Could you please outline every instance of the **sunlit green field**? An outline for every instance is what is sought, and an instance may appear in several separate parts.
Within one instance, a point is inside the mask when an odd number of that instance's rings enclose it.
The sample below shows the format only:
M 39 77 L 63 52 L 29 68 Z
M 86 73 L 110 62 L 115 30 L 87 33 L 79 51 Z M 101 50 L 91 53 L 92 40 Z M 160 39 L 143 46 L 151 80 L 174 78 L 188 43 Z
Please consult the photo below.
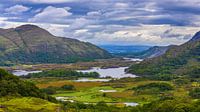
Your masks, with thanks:
M 49 102 L 48 101 L 37 98 L 29 97 L 20 97 L 18 98 L 14 97 L 16 98 L 8 97 L 3 97 L 5 98 L 0 98 L 0 105 L 4 105 L 2 106 L 4 107 L 0 108 L 0 112 L 28 112 L 26 111 L 31 112 L 55 112 L 59 110 L 60 110 L 60 105 Z
M 65 80 L 57 79 L 51 80 L 47 78 L 44 78 L 39 80 L 37 79 L 32 79 L 33 82 L 36 82 L 33 80 L 37 80 L 36 85 L 40 88 L 46 88 L 50 86 L 56 87 L 60 87 L 64 85 L 73 85 L 75 88 L 75 90 L 57 90 L 55 94 L 51 96 L 58 97 L 67 97 L 68 100 L 70 100 L 87 103 L 94 103 L 102 101 L 107 102 L 136 102 L 140 104 L 143 104 L 158 100 L 159 99 L 163 97 L 168 96 L 166 97 L 174 96 L 182 98 L 189 98 L 188 92 L 190 87 L 191 88 L 194 86 L 199 86 L 199 85 L 192 83 L 184 84 L 180 86 L 178 86 L 173 82 L 175 81 L 156 81 L 147 79 L 143 79 L 137 80 L 139 79 L 133 79 L 126 81 L 128 79 L 121 79 L 120 81 L 100 82 L 74 82 L 69 80 Z M 174 87 L 174 89 L 173 90 L 157 93 L 155 95 L 155 93 L 150 92 L 155 90 L 145 90 L 145 92 L 138 94 L 136 94 L 134 90 L 131 88 L 136 87 L 154 82 L 161 82 L 168 83 Z M 115 90 L 115 92 L 103 92 L 100 90 Z M 118 88 L 119 85 L 124 85 L 119 87 Z

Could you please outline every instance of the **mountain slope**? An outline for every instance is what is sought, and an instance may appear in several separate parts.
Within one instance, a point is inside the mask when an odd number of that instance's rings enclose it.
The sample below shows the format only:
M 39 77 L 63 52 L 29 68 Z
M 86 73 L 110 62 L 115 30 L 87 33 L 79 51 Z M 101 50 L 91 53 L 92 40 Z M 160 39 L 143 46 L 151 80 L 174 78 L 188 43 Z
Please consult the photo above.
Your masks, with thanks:
M 172 46 L 153 46 L 155 47 L 150 47 L 150 48 L 144 51 L 134 54 L 135 56 L 133 57 L 142 58 L 152 58 L 160 56 L 164 54 L 165 54 L 165 52 Z
M 139 64 L 134 65 L 129 68 L 128 71 L 132 73 L 143 75 L 147 75 L 166 74 L 171 74 L 188 75 L 193 75 L 197 74 L 197 78 L 200 73 L 200 33 L 198 32 L 197 32 L 190 41 L 187 42 L 179 46 L 173 46 L 168 49 L 165 54 L 155 58 L 149 59 L 147 59 Z
M 0 29 L 0 62 L 8 64 L 11 63 L 62 63 L 75 62 L 81 60 L 86 60 L 104 58 L 108 58 L 112 56 L 106 51 L 96 46 L 86 42 L 82 42 L 74 39 L 59 37 L 54 36 L 47 31 L 37 26 L 31 25 L 23 25 L 16 28 L 6 29 Z

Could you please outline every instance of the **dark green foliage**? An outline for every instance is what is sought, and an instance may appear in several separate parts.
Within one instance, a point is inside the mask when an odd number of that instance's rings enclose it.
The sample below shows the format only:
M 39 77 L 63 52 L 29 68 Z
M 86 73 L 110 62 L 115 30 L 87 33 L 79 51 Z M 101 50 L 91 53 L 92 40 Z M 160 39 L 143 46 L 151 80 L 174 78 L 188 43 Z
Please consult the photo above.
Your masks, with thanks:
M 190 102 L 188 102 L 173 100 L 162 100 L 160 101 L 156 101 L 146 105 L 144 105 L 141 112 L 195 112 L 196 110 L 197 109 L 193 106 L 195 105 Z
M 134 74 L 143 75 L 151 77 L 152 75 L 163 74 L 170 74 L 185 75 L 190 76 L 196 78 L 200 77 L 200 69 L 199 67 L 200 63 L 199 59 L 200 53 L 200 40 L 196 40 L 194 41 L 189 41 L 182 45 L 178 46 L 173 46 L 168 49 L 164 55 L 155 58 L 149 59 L 147 59 L 139 64 L 132 65 L 128 70 L 128 72 L 130 72 Z
M 200 88 L 195 88 L 189 92 L 189 94 L 191 97 L 200 99 Z
M 168 99 L 164 100 L 160 100 L 156 101 L 146 104 L 140 106 L 132 107 L 119 107 L 107 105 L 106 103 L 102 102 L 97 103 L 96 105 L 92 104 L 90 104 L 74 103 L 65 102 L 64 105 L 64 110 L 70 110 L 73 112 L 200 112 L 200 105 L 199 101 L 197 102 L 192 102 L 185 99 Z
M 72 85 L 63 85 L 61 88 L 64 90 L 75 90 L 75 87 Z
M 63 90 L 61 91 L 66 90 L 64 91 L 69 90 L 75 90 L 75 87 L 72 85 L 64 85 L 61 87 L 54 87 L 50 86 L 46 88 L 41 89 L 41 91 L 49 95 L 57 94 L 56 93 L 56 91 Z
M 30 77 L 34 78 L 47 77 L 66 77 L 70 79 L 75 79 L 81 77 L 85 77 L 98 78 L 99 76 L 100 75 L 96 72 L 92 72 L 86 73 L 79 72 L 72 70 L 68 70 L 61 69 L 57 70 L 53 70 L 45 71 L 38 73 L 32 73 L 26 76 L 22 76 L 26 78 L 32 78 Z
M 190 69 L 193 69 L 188 73 L 191 78 L 200 78 L 200 66 L 198 66 Z
M 161 91 L 166 91 L 173 90 L 173 86 L 167 83 L 150 83 L 148 84 L 139 86 L 135 88 L 132 89 L 137 90 L 141 90 L 153 88 L 157 88 Z
M 108 105 L 104 102 L 100 102 L 96 104 L 91 104 L 75 103 L 65 102 L 63 107 L 64 109 L 65 110 L 73 112 L 141 112 L 139 111 L 132 111 L 134 110 L 138 110 L 138 108 L 127 107 L 123 107 L 119 108 L 121 107 L 111 106 Z
M 173 90 L 173 86 L 167 83 L 152 83 L 148 84 L 135 87 L 132 89 L 136 92 L 133 94 L 156 94 L 161 93 L 167 91 Z
M 155 80 L 168 81 L 172 80 L 176 78 L 177 78 L 177 76 L 172 74 L 157 74 L 157 75 L 150 77 Z
M 32 83 L 25 81 L 20 80 L 18 77 L 13 75 L 2 69 L 0 69 L 0 97 L 8 96 L 10 95 L 14 95 L 26 97 L 35 97 L 45 99 L 52 101 L 55 101 L 55 99 L 49 96 L 48 96 L 45 94 Z
M 179 86 L 186 84 L 188 84 L 190 81 L 187 79 L 183 79 L 179 78 L 179 79 L 174 80 L 174 84 L 178 85 Z
M 56 93 L 57 88 L 53 87 L 50 86 L 50 87 L 45 88 L 41 89 L 43 92 L 49 95 L 57 94 Z

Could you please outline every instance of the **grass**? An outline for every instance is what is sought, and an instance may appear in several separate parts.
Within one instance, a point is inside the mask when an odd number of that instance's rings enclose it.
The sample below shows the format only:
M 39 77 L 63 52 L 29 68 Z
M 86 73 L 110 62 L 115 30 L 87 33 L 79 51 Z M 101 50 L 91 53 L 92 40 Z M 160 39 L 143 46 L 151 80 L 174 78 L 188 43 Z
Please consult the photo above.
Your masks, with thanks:
M 190 89 L 192 88 L 199 87 L 199 83 L 197 82 L 191 82 L 187 84 L 177 85 L 172 81 L 159 81 L 144 79 L 120 79 L 120 81 L 106 82 L 75 82 L 68 80 L 56 78 L 42 78 L 40 79 L 31 79 L 32 81 L 36 83 L 39 88 L 45 88 L 51 86 L 60 87 L 64 85 L 74 85 L 76 89 L 74 90 L 69 91 L 65 90 L 57 90 L 56 94 L 52 95 L 52 96 L 56 97 L 63 96 L 67 97 L 71 100 L 82 102 L 92 102 L 94 103 L 102 101 L 107 102 L 136 102 L 141 104 L 145 104 L 153 101 L 158 100 L 163 97 L 171 97 L 186 98 L 190 98 L 189 94 L 188 94 Z M 152 83 L 157 83 L 159 82 L 164 82 L 173 85 L 174 89 L 174 90 L 167 91 L 159 93 L 159 92 L 155 94 L 151 93 L 151 89 L 145 91 L 147 92 L 135 93 L 135 91 L 131 88 Z M 99 90 L 116 90 L 116 92 L 107 93 L 103 93 Z
M 100 86 L 102 83 L 103 82 L 75 82 L 67 80 L 63 80 L 65 81 L 55 81 L 44 83 L 38 84 L 36 85 L 40 88 L 46 88 L 50 86 L 56 87 L 60 87 L 64 85 L 74 85 L 75 87 L 75 88 L 79 89 L 88 88 Z
M 6 98 L 1 98 L 0 101 L 0 105 L 4 107 L 5 108 L 0 108 L 0 112 L 2 111 L 3 112 L 28 112 L 26 111 L 31 112 L 55 112 L 59 110 L 60 110 L 60 105 L 49 102 L 48 101 L 37 98 L 29 97 L 24 97 L 20 98 L 22 97 L 16 98 L 8 98 L 4 97 Z
M 58 90 L 56 94 L 52 95 L 55 97 L 63 96 L 64 97 L 69 97 L 70 100 L 78 101 L 83 102 L 98 102 L 102 101 L 107 102 L 138 102 L 142 104 L 152 101 L 157 100 L 158 98 L 158 96 L 152 95 L 134 95 L 134 91 L 132 90 L 128 90 L 130 89 L 137 86 L 147 84 L 154 82 L 159 82 L 161 81 L 142 80 L 140 81 L 124 82 L 119 83 L 115 82 L 75 82 L 68 80 L 64 80 L 53 78 L 55 79 L 43 78 L 42 78 L 38 81 L 36 78 L 37 82 L 37 86 L 40 88 L 46 88 L 50 86 L 59 87 L 63 86 L 64 85 L 74 85 L 76 89 L 77 90 L 70 91 Z M 115 90 L 118 92 L 107 93 L 103 93 L 99 91 L 101 90 Z M 124 87 L 121 87 L 117 88 L 116 85 L 124 85 Z

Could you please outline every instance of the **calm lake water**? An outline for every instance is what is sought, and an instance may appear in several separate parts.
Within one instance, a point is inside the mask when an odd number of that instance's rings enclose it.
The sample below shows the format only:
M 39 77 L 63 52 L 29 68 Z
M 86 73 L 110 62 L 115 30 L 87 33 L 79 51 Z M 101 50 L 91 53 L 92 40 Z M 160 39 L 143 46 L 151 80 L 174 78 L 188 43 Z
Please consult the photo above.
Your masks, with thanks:
M 84 73 L 89 72 L 95 72 L 99 73 L 101 78 L 108 77 L 116 78 L 131 77 L 138 77 L 136 75 L 130 74 L 125 72 L 125 68 L 126 69 L 129 67 L 124 67 L 112 68 L 108 68 L 104 69 L 97 67 L 93 67 L 92 69 L 86 70 L 77 70 Z
M 19 70 L 14 70 L 12 73 L 17 76 L 28 75 L 30 73 L 38 73 L 43 71 L 33 71 Z
M 143 61 L 143 59 L 135 58 L 123 58 L 124 60 L 131 61 L 135 61 L 139 62 Z
M 100 78 L 110 77 L 113 78 L 117 78 L 132 77 L 137 77 L 136 75 L 130 74 L 125 72 L 125 69 L 129 68 L 127 67 L 110 68 L 105 68 L 93 67 L 92 69 L 86 70 L 78 70 L 76 71 L 83 72 L 96 72 L 100 74 Z M 32 71 L 20 70 L 16 70 L 12 72 L 14 73 L 13 74 L 17 76 L 28 75 L 30 73 L 38 73 L 43 71 Z M 107 80 L 105 79 L 93 79 L 83 78 L 76 81 L 79 81 L 77 82 L 93 81 L 108 81 L 108 78 Z M 143 60 L 142 59 L 128 58 L 123 58 L 126 60 L 139 62 Z
M 112 78 L 116 78 L 131 77 L 137 77 L 136 75 L 125 73 L 125 69 L 129 67 L 110 68 L 103 69 L 98 67 L 94 67 L 94 68 L 87 70 L 77 70 L 80 72 L 85 72 L 83 73 L 90 72 L 96 72 L 100 74 L 100 78 L 110 77 Z M 43 71 L 32 71 L 20 70 L 16 70 L 12 72 L 13 74 L 17 76 L 28 75 L 30 73 L 38 73 Z M 79 82 L 94 81 L 106 81 L 104 82 L 111 80 L 109 79 L 92 79 L 86 78 L 82 78 L 78 80 L 75 81 Z

